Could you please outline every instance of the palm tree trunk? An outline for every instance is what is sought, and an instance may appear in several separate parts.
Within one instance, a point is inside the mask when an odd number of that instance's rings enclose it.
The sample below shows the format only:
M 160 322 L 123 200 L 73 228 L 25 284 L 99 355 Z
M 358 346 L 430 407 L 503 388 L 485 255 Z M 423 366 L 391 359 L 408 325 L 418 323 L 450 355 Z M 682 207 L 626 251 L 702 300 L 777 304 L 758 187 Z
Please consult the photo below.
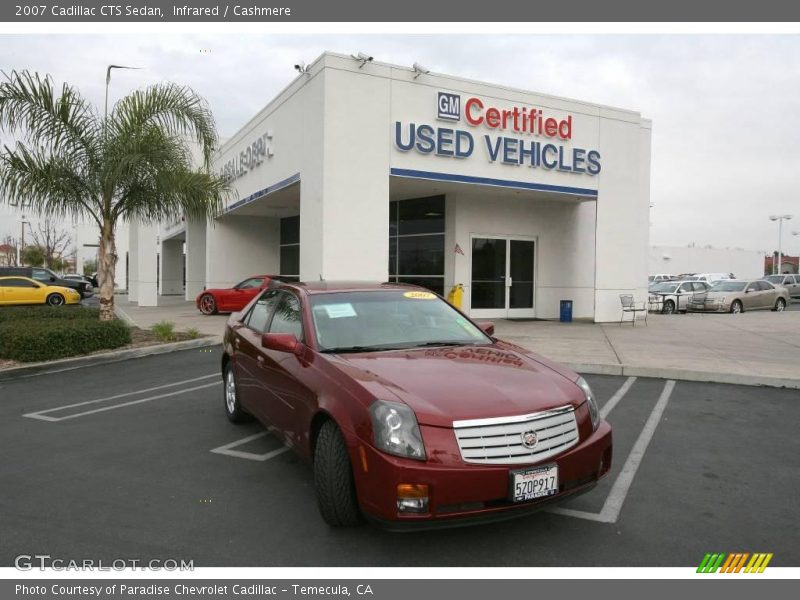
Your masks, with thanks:
M 101 235 L 98 260 L 98 273 L 100 312 L 100 320 L 108 321 L 114 319 L 114 286 L 115 268 L 117 259 L 113 224 L 108 219 L 104 219 Z

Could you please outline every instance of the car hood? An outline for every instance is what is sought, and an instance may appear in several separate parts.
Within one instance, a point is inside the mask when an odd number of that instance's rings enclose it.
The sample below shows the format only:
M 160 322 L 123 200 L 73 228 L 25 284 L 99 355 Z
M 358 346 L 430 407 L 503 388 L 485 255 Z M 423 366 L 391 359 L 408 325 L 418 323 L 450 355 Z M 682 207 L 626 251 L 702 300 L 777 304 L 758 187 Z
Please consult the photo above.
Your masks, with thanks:
M 445 427 L 451 427 L 454 420 L 472 419 L 518 415 L 568 405 L 579 406 L 585 399 L 582 392 L 574 383 L 578 376 L 567 369 L 510 344 L 500 343 L 489 346 L 475 346 L 420 349 L 373 353 L 327 355 L 335 366 L 357 382 L 377 399 L 403 401 L 414 410 L 420 424 Z

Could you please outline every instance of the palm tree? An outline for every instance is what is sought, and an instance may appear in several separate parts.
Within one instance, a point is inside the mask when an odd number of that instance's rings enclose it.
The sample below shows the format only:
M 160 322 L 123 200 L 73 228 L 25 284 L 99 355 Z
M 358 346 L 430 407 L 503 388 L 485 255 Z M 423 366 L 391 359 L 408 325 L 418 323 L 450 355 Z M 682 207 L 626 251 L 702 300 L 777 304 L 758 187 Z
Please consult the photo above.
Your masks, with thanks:
M 39 215 L 57 219 L 73 218 L 94 220 L 99 228 L 98 272 L 101 320 L 111 320 L 114 314 L 114 278 L 116 261 L 115 226 L 123 220 L 153 223 L 184 215 L 190 218 L 210 218 L 218 214 L 230 190 L 224 179 L 211 173 L 211 160 L 218 141 L 213 117 L 205 101 L 189 88 L 170 83 L 159 84 L 134 92 L 120 100 L 106 118 L 73 87 L 63 83 L 58 96 L 52 79 L 25 71 L 12 71 L 0 85 L 0 129 L 15 137 L 15 147 L 5 145 L 0 153 L 0 193 L 8 202 L 24 204 Z M 194 167 L 191 143 L 197 143 L 202 153 L 202 167 Z

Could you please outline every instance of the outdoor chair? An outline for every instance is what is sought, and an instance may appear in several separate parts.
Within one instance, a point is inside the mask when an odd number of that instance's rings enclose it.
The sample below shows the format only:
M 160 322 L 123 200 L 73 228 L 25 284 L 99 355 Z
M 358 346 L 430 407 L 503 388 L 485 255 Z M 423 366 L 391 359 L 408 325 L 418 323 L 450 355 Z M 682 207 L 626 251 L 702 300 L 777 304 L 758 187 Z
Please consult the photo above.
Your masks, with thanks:
M 620 322 L 620 327 L 623 322 L 626 313 L 632 314 L 632 327 L 633 325 L 635 328 L 636 314 L 642 312 L 645 318 L 645 325 L 647 325 L 647 314 L 648 310 L 645 302 L 635 302 L 633 295 L 625 294 L 620 294 L 621 308 L 622 310 Z

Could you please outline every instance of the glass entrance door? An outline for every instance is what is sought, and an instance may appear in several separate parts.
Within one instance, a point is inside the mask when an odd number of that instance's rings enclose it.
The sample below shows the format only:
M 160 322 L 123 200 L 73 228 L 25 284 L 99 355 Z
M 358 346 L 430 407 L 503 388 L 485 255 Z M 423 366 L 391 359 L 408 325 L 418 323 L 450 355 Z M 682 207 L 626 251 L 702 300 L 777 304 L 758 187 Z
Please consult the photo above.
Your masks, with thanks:
M 471 247 L 471 316 L 481 318 L 534 317 L 534 307 L 535 240 L 497 236 L 473 236 Z

